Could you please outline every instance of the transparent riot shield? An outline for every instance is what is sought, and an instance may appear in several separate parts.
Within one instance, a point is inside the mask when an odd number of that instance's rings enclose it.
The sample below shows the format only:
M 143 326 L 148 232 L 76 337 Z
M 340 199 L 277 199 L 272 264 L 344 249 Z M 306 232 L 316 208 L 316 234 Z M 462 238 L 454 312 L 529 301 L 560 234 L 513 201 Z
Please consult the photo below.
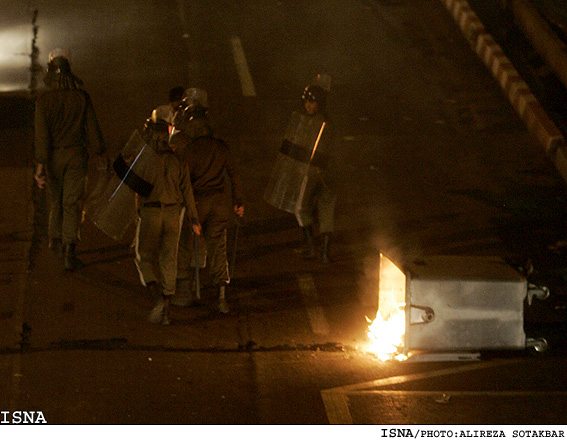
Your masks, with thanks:
M 290 213 L 295 213 L 304 208 L 305 203 L 304 198 L 309 195 L 310 181 L 315 177 L 317 165 L 313 161 L 315 152 L 324 132 L 325 123 L 322 115 L 311 116 L 297 112 L 293 112 L 288 126 L 269 181 L 264 193 L 264 200 L 274 207 Z
M 146 144 L 137 130 L 135 130 L 113 164 L 112 170 L 101 176 L 85 203 L 85 212 L 87 217 L 103 232 L 110 237 L 118 241 L 122 238 L 124 233 L 135 221 L 137 217 L 136 204 L 136 193 L 147 197 L 153 188 L 148 179 L 148 171 L 156 153 Z

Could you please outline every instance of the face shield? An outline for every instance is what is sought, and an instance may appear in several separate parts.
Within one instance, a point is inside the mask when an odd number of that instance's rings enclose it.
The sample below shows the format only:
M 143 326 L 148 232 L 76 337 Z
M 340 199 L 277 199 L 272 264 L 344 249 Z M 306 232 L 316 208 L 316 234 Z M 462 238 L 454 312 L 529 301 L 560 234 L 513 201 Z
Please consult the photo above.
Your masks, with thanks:
M 208 111 L 205 107 L 198 105 L 194 106 L 185 106 L 178 110 L 175 114 L 173 122 L 173 128 L 171 134 L 172 136 L 178 132 L 182 132 L 191 137 L 201 136 L 211 131 L 207 119 Z
M 166 121 L 159 119 L 154 119 L 153 117 L 147 119 L 144 126 L 142 137 L 144 140 L 154 151 L 159 152 L 171 151 L 169 144 L 169 125 Z

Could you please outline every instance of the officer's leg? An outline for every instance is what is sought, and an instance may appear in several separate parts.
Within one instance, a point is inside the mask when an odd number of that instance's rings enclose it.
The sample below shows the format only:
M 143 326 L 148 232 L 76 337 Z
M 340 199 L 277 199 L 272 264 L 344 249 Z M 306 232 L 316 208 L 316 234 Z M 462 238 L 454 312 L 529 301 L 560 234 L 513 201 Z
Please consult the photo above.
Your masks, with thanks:
M 177 265 L 178 247 L 180 235 L 179 207 L 169 207 L 161 209 L 164 215 L 163 222 L 163 228 L 159 253 L 159 264 L 161 276 L 163 294 L 170 297 L 174 295 L 177 275 Z
M 316 187 L 312 181 L 308 181 L 305 191 L 303 200 L 298 203 L 295 215 L 297 221 L 302 230 L 304 242 L 303 244 L 303 248 L 299 250 L 303 257 L 309 259 L 315 258 L 317 254 L 315 249 L 314 228 L 314 218 Z
M 329 251 L 331 239 L 331 236 L 334 230 L 334 214 L 336 202 L 336 194 L 326 187 L 323 187 L 317 201 L 317 208 L 319 224 L 319 231 L 323 238 L 323 245 L 321 255 L 321 261 L 326 264 L 330 263 L 329 256 Z
M 181 228 L 178 245 L 177 272 L 175 294 L 171 301 L 171 305 L 182 306 L 189 306 L 191 302 L 191 289 L 194 271 L 191 267 L 191 261 L 193 246 L 193 233 L 190 224 L 182 213 L 183 219 L 182 220 L 183 224 Z
M 49 246 L 57 255 L 62 256 L 63 251 L 62 244 L 62 231 L 63 209 L 62 205 L 63 193 L 63 177 L 64 165 L 59 162 L 56 154 L 48 167 L 47 174 L 49 199 L 50 201 L 48 227 Z
M 158 255 L 162 296 L 156 304 L 150 315 L 150 321 L 156 323 L 165 325 L 169 324 L 169 305 L 175 292 L 177 268 L 177 257 L 180 229 L 180 224 L 179 207 L 168 207 L 159 209 L 162 216 L 162 229 L 159 241 Z
M 149 320 L 154 323 L 168 325 L 169 321 L 167 313 L 169 304 L 169 297 L 164 296 L 162 290 L 159 285 L 160 279 L 156 274 L 155 268 L 158 264 L 161 242 L 161 236 L 163 228 L 163 217 L 161 208 L 147 207 L 140 208 L 140 216 L 136 232 L 135 249 L 136 253 L 135 262 L 142 284 L 147 287 L 149 294 L 153 297 L 157 297 L 157 301 L 149 315 Z
M 186 278 L 190 277 L 191 271 L 190 267 L 191 261 L 191 255 L 193 236 L 191 226 L 187 219 L 184 219 L 181 229 L 178 247 L 178 255 L 177 278 Z
M 142 285 L 149 289 L 151 295 L 156 295 L 155 289 L 159 280 L 155 270 L 161 231 L 161 211 L 159 208 L 143 207 L 140 210 L 140 216 L 137 226 L 135 244 L 135 264 L 139 274 Z
M 63 209 L 62 232 L 62 239 L 65 256 L 65 269 L 70 270 L 74 270 L 79 262 L 77 260 L 75 254 L 75 249 L 79 236 L 79 227 L 82 215 L 82 201 L 85 194 L 85 190 L 87 170 L 87 158 L 83 155 L 77 152 L 69 161 L 66 168 L 63 181 L 62 205 Z
M 227 229 L 231 211 L 229 203 L 225 194 L 218 194 L 211 198 L 211 210 L 205 233 L 205 239 L 207 246 L 207 251 L 209 268 L 209 272 L 213 284 L 217 287 L 219 298 L 219 311 L 222 313 L 228 313 L 229 311 L 225 296 L 226 285 L 230 280 L 228 268 L 227 251 Z

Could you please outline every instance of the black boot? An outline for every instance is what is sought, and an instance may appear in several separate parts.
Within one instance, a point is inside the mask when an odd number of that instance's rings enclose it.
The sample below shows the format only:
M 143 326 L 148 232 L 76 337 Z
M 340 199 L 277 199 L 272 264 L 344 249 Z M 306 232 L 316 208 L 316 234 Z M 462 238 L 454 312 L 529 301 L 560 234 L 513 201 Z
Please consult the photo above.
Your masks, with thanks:
M 149 319 L 150 322 L 163 325 L 170 325 L 169 314 L 169 308 L 171 296 L 162 295 L 160 299 L 156 303 L 150 314 Z
M 158 284 L 154 281 L 155 282 L 150 282 L 146 284 L 146 289 L 148 293 L 148 294 L 152 300 L 157 300 L 160 296 L 160 290 Z
M 76 257 L 75 251 L 76 247 L 76 243 L 64 244 L 64 269 L 67 271 L 75 271 L 80 263 Z
M 323 246 L 321 256 L 321 262 L 324 264 L 328 264 L 331 262 L 329 258 L 330 237 L 330 233 L 329 235 L 328 233 L 323 235 Z
M 303 233 L 304 234 L 305 248 L 302 253 L 302 257 L 308 259 L 314 259 L 317 255 L 315 247 L 315 243 L 313 229 L 310 225 L 309 227 L 302 227 Z

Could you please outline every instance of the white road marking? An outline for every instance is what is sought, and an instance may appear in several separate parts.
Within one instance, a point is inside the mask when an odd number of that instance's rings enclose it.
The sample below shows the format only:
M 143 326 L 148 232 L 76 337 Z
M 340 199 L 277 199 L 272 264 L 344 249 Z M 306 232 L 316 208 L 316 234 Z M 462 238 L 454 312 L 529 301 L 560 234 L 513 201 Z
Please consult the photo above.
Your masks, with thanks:
M 311 274 L 301 274 L 297 276 L 300 291 L 305 301 L 309 318 L 313 332 L 317 335 L 329 335 L 330 329 L 325 317 L 323 309 L 318 303 L 318 298 L 316 288 Z
M 248 66 L 247 62 L 241 42 L 238 37 L 232 37 L 230 40 L 232 52 L 241 84 L 243 96 L 248 97 L 256 96 L 256 93 L 254 85 Z
M 350 413 L 348 396 L 360 395 L 383 394 L 399 394 L 400 392 L 420 394 L 424 393 L 424 391 L 408 391 L 387 390 L 370 391 L 365 389 L 381 387 L 442 376 L 466 372 L 482 369 L 492 368 L 518 362 L 518 360 L 505 360 L 501 361 L 482 363 L 476 363 L 428 372 L 397 376 L 384 378 L 368 382 L 340 387 L 321 391 L 322 398 L 324 403 L 328 419 L 331 424 L 354 424 Z M 475 394 L 487 396 L 500 394 L 501 395 L 511 395 L 515 392 L 497 391 L 486 391 L 472 392 L 462 391 L 458 392 L 434 391 L 425 391 L 432 394 L 469 395 Z M 518 395 L 533 395 L 535 392 L 518 392 Z
M 567 391 L 457 391 L 439 390 L 435 391 L 427 390 L 428 391 L 420 390 L 413 391 L 411 390 L 376 390 L 372 391 L 355 391 L 348 394 L 351 395 L 399 395 L 430 396 L 445 395 L 450 397 L 455 396 L 476 396 L 499 397 L 547 396 L 567 396 Z

